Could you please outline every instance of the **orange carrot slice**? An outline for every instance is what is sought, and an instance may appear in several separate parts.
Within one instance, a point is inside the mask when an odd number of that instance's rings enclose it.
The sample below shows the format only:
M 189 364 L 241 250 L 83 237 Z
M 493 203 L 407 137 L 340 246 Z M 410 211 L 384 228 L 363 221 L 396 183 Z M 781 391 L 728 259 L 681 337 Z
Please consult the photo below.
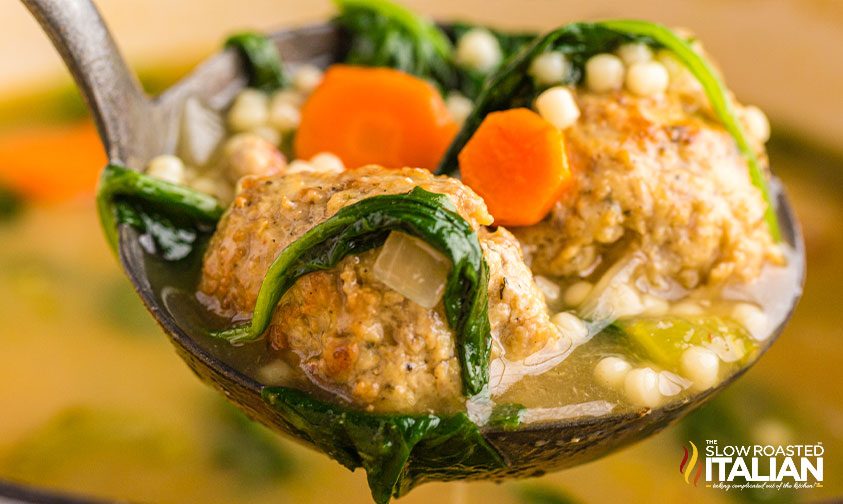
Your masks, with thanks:
M 397 168 L 408 166 L 434 169 L 457 131 L 457 125 L 450 116 L 443 100 L 437 90 L 428 82 L 400 71 L 386 68 L 374 68 L 334 65 L 326 73 L 323 81 L 304 104 L 300 125 L 295 137 L 295 152 L 297 157 L 306 159 L 321 152 L 331 152 L 342 159 L 347 168 L 354 168 L 369 164 L 378 164 L 386 167 Z
M 562 132 L 533 111 L 523 108 L 518 108 L 491 113 L 486 117 L 458 156 L 462 181 L 470 187 L 484 199 L 497 224 L 513 226 L 531 225 L 541 221 L 561 195 L 571 178 L 564 139 Z
M 59 202 L 81 195 L 93 195 L 99 175 L 106 162 L 106 156 L 94 125 L 90 122 L 68 125 L 46 126 L 0 134 L 0 185 L 18 193 L 27 198 L 43 202 Z

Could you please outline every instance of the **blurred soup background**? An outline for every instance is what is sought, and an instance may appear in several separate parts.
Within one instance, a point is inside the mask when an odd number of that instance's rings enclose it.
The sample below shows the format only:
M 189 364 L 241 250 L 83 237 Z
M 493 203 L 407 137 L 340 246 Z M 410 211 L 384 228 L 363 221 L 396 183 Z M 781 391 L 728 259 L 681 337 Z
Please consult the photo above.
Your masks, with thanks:
M 370 502 L 362 472 L 350 473 L 327 458 L 280 439 L 249 421 L 191 375 L 139 302 L 101 237 L 93 204 L 93 187 L 105 157 L 84 107 L 58 57 L 20 3 L 7 0 L 0 7 L 0 293 L 0 480 L 105 498 L 149 502 Z M 843 435 L 843 311 L 838 304 L 843 279 L 843 111 L 843 67 L 838 50 L 843 46 L 843 2 L 832 0 L 649 0 L 636 2 L 552 0 L 406 0 L 407 6 L 442 19 L 464 18 L 508 28 L 547 29 L 571 20 L 605 17 L 640 17 L 692 28 L 718 60 L 730 86 L 744 102 L 761 106 L 773 120 L 773 137 L 769 146 L 773 169 L 785 180 L 802 222 L 807 243 L 809 271 L 804 299 L 786 333 L 747 375 L 705 407 L 651 439 L 602 460 L 564 472 L 516 483 L 425 484 L 400 502 L 509 503 L 615 502 L 731 502 L 814 502 L 843 496 Z M 245 28 L 268 30 L 324 20 L 333 12 L 329 0 L 99 0 L 98 4 L 127 56 L 150 92 L 158 92 L 216 50 L 226 34 Z M 737 443 L 822 443 L 826 449 L 823 488 L 765 493 L 715 490 L 686 484 L 678 470 L 683 445 L 708 439 Z

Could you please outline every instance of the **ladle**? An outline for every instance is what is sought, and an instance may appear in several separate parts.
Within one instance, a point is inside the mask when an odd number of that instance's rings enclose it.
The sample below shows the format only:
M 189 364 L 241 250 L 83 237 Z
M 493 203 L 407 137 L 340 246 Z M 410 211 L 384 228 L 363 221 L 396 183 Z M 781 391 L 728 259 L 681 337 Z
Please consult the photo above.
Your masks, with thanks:
M 72 73 L 92 112 L 110 161 L 138 170 L 155 155 L 174 151 L 182 108 L 187 98 L 194 97 L 221 109 L 247 83 L 239 55 L 229 49 L 211 57 L 186 78 L 158 97 L 147 97 L 122 58 L 100 15 L 90 0 L 22 0 L 47 32 Z M 713 397 L 748 368 L 750 363 L 718 386 L 657 408 L 592 417 L 581 417 L 527 425 L 513 431 L 486 429 L 483 434 L 508 458 L 510 468 L 479 477 L 496 479 L 513 476 L 533 476 L 589 461 L 657 432 Z M 168 287 L 179 273 L 168 268 L 167 263 L 147 253 L 139 241 L 138 232 L 125 224 L 119 231 L 119 254 L 123 267 L 146 306 L 168 335 L 179 354 L 201 379 L 219 390 L 254 419 L 283 433 L 283 425 L 276 413 L 261 397 L 261 384 L 218 358 L 182 315 L 193 308 L 178 305 L 180 297 L 166 295 Z M 324 66 L 335 60 L 345 42 L 338 29 L 331 23 L 277 32 L 271 35 L 287 64 L 311 63 Z M 796 251 L 798 290 L 804 273 L 804 249 L 799 228 L 784 192 L 778 191 L 776 202 L 784 240 Z M 792 311 L 800 292 L 781 292 L 791 304 L 788 312 Z M 764 349 L 778 336 L 789 316 L 774 329 Z

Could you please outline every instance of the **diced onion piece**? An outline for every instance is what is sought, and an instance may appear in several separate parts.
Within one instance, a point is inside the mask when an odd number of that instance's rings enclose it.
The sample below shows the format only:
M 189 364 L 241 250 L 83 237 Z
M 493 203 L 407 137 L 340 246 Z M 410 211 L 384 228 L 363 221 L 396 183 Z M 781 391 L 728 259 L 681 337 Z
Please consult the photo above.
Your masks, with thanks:
M 182 160 L 176 156 L 170 155 L 159 155 L 151 160 L 147 165 L 146 174 L 157 179 L 176 184 L 183 184 L 185 181 L 185 166 Z
M 486 29 L 476 28 L 467 32 L 459 39 L 456 49 L 456 61 L 462 67 L 485 73 L 489 72 L 499 65 L 502 59 L 502 54 L 500 46 L 496 37 Z
M 625 81 L 626 87 L 633 93 L 639 96 L 651 96 L 661 94 L 668 88 L 669 82 L 669 74 L 665 67 L 660 63 L 656 61 L 646 61 L 633 64 L 628 69 Z
M 543 91 L 537 98 L 535 104 L 537 110 L 542 117 L 559 129 L 565 129 L 575 124 L 580 115 L 580 110 L 571 92 L 568 88 L 561 86 L 556 86 Z
M 551 85 L 561 83 L 566 77 L 570 70 L 570 65 L 563 53 L 559 51 L 550 51 L 541 54 L 534 58 L 531 63 L 528 72 L 533 78 L 538 85 Z
M 374 266 L 374 273 L 377 278 L 393 290 L 423 307 L 429 309 L 435 307 L 442 298 L 451 264 L 448 258 L 422 240 L 404 233 L 392 231 L 385 242 Z
M 680 362 L 681 372 L 693 382 L 694 389 L 699 390 L 705 390 L 712 387 L 717 384 L 719 373 L 719 366 L 720 360 L 717 354 L 710 350 L 699 346 L 691 346 L 683 352 Z
M 592 332 L 601 330 L 619 318 L 637 315 L 644 311 L 644 305 L 640 294 L 632 284 L 632 276 L 644 260 L 640 254 L 634 254 L 620 260 L 605 272 L 580 306 L 579 312 L 583 318 L 591 321 L 591 328 Z
M 606 92 L 620 89 L 623 85 L 625 69 L 622 60 L 614 55 L 606 53 L 601 53 L 590 58 L 586 63 L 585 67 L 586 85 L 591 91 L 598 92 Z
M 225 128 L 221 116 L 213 110 L 207 107 L 195 97 L 191 97 L 185 102 L 181 124 L 181 137 L 179 147 L 179 153 L 188 164 L 195 166 L 202 166 L 206 165 L 225 135 Z
M 628 399 L 633 405 L 652 408 L 658 406 L 661 402 L 663 397 L 659 389 L 659 375 L 653 369 L 645 367 L 631 370 L 626 375 L 624 381 L 624 390 Z
M 594 369 L 594 376 L 597 382 L 609 389 L 620 389 L 624 384 L 624 380 L 627 374 L 631 370 L 631 366 L 627 361 L 622 358 L 612 356 L 604 358 L 598 362 Z
M 674 373 L 662 370 L 664 371 L 659 372 L 659 391 L 662 395 L 667 397 L 674 396 L 678 394 L 692 385 L 692 382 Z

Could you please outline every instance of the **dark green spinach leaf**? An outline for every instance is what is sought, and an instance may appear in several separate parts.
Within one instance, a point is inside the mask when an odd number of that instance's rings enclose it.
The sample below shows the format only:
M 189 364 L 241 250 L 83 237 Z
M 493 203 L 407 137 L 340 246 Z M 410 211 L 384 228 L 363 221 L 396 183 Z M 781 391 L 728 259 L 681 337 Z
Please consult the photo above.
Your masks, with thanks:
M 417 485 L 426 481 L 460 479 L 470 472 L 483 472 L 505 467 L 505 462 L 500 455 L 485 439 L 475 424 L 463 412 L 447 416 L 374 414 L 355 411 L 334 404 L 317 401 L 306 393 L 293 389 L 279 387 L 263 388 L 262 395 L 265 401 L 278 411 L 288 430 L 311 443 L 352 471 L 359 466 L 365 469 L 373 498 L 378 504 L 388 503 L 391 497 L 400 497 Z
M 406 194 L 373 196 L 343 208 L 330 218 L 314 227 L 283 250 L 270 267 L 261 285 L 252 319 L 249 323 L 211 334 L 235 344 L 257 340 L 269 326 L 275 308 L 286 291 L 303 275 L 331 268 L 348 255 L 361 253 L 382 245 L 391 231 L 398 230 L 423 239 L 446 255 L 452 262 L 453 266 L 448 276 L 443 300 L 447 319 L 455 334 L 460 361 L 464 392 L 468 395 L 478 394 L 488 382 L 491 337 L 488 315 L 488 266 L 485 261 L 476 234 L 468 223 L 456 212 L 446 196 L 417 188 Z
M 169 183 L 117 165 L 108 165 L 101 176 L 97 197 L 97 205 L 102 227 L 110 245 L 116 254 L 118 243 L 117 225 L 126 223 L 147 234 L 153 241 L 156 250 L 165 260 L 180 260 L 191 252 L 200 231 L 210 231 L 221 216 L 224 210 L 215 198 L 180 185 Z
M 290 81 L 288 76 L 283 67 L 281 57 L 274 42 L 265 36 L 257 33 L 246 32 L 231 36 L 225 43 L 225 47 L 234 48 L 239 51 L 244 60 L 249 78 L 249 86 L 267 92 L 271 92 L 289 85 Z
M 343 59 L 348 64 L 394 68 L 434 82 L 443 90 L 455 88 L 457 83 L 456 71 L 453 62 L 453 48 L 448 38 L 436 25 L 401 6 L 388 0 L 334 0 L 340 12 L 336 22 L 350 34 L 350 44 L 348 52 Z

